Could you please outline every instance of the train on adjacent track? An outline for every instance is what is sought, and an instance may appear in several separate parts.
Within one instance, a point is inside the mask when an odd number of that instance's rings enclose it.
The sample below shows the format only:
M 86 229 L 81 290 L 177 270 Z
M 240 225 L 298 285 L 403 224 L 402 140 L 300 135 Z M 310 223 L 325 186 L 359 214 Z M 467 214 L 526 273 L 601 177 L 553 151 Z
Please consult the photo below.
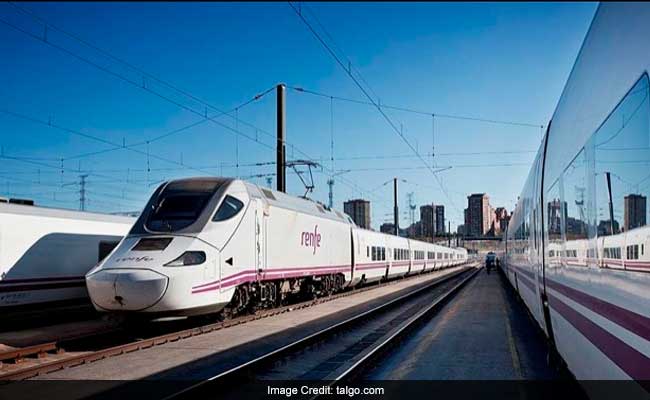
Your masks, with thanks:
M 646 380 L 650 377 L 650 228 L 647 224 L 647 199 L 650 194 L 650 90 L 649 80 L 650 54 L 645 38 L 650 36 L 650 6 L 646 3 L 601 3 L 598 8 L 542 142 L 508 227 L 505 244 L 504 272 L 547 337 L 554 354 L 558 354 L 577 379 L 623 379 Z
M 163 183 L 153 194 L 131 231 L 105 260 L 85 276 L 89 293 L 97 311 L 143 315 L 153 318 L 201 315 L 225 311 L 234 315 L 257 308 L 281 305 L 295 297 L 311 297 L 327 294 L 364 283 L 408 275 L 461 264 L 467 261 L 467 252 L 461 248 L 451 248 L 358 228 L 347 215 L 310 200 L 267 189 L 238 179 L 209 177 L 180 179 Z
M 83 212 L 0 202 L 0 313 L 5 313 L 10 310 L 19 311 L 29 308 L 60 305 L 84 301 L 90 306 L 85 283 L 85 274 L 107 255 L 128 232 L 136 219 L 131 217 Z

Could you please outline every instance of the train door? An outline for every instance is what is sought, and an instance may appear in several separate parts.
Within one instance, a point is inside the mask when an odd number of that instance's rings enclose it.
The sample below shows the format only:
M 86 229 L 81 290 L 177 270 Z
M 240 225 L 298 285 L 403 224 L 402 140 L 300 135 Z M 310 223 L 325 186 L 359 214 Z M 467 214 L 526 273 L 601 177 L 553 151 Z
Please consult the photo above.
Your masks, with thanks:
M 255 199 L 255 216 L 254 221 L 255 225 L 254 229 L 255 235 L 254 254 L 256 271 L 258 280 L 262 278 L 262 275 L 266 267 L 266 247 L 267 221 L 268 213 L 266 203 L 261 199 Z
M 350 230 L 350 239 L 351 243 L 350 250 L 350 270 L 351 276 L 350 274 L 350 279 L 351 283 L 354 279 L 355 277 L 354 269 L 355 271 L 355 249 L 356 249 L 358 253 L 358 241 L 355 241 L 354 235 L 354 231 L 351 227 Z

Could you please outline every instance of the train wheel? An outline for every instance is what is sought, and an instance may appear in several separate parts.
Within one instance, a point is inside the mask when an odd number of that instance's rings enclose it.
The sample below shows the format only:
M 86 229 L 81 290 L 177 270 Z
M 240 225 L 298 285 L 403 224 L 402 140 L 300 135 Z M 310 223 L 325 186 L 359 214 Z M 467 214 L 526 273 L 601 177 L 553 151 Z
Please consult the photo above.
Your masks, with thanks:
M 234 316 L 242 314 L 248 311 L 251 301 L 249 290 L 249 288 L 247 285 L 243 285 L 237 287 L 228 308 L 231 315 Z

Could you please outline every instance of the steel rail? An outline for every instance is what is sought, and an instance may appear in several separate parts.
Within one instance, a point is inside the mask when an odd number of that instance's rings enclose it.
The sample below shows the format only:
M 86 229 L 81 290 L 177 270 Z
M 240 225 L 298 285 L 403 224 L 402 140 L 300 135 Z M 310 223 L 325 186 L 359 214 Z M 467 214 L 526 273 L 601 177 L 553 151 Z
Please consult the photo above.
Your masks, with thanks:
M 403 324 L 389 335 L 383 340 L 373 347 L 360 358 L 344 370 L 330 377 L 334 381 L 330 386 L 340 381 L 349 380 L 361 372 L 384 351 L 389 347 L 401 339 L 412 329 L 421 323 L 433 313 L 437 311 L 453 297 L 465 285 L 481 271 L 477 269 L 448 291 L 434 301 L 433 303 L 410 318 Z

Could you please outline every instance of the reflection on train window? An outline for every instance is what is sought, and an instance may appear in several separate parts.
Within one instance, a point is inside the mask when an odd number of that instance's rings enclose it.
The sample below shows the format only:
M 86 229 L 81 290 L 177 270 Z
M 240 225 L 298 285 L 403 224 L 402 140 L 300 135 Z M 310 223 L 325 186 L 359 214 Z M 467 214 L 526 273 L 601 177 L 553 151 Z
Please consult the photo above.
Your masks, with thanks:
M 231 196 L 227 195 L 218 209 L 213 218 L 213 221 L 217 222 L 226 220 L 231 218 L 237 214 L 244 206 L 243 202 Z
M 586 147 L 593 149 L 595 169 L 594 174 L 598 246 L 604 249 L 601 257 L 612 259 L 612 250 L 626 243 L 626 259 L 635 260 L 644 255 L 643 235 L 628 234 L 647 225 L 647 200 L 650 190 L 650 107 L 648 75 L 644 74 L 620 102 L 594 134 Z M 601 265 L 611 268 L 623 268 L 622 263 L 608 263 L 604 259 Z M 625 265 L 626 270 L 634 266 Z
M 584 150 L 581 150 L 564 172 L 563 176 L 564 196 L 564 202 L 560 205 L 560 209 L 564 212 L 566 217 L 565 221 L 566 241 L 573 241 L 579 239 L 586 239 L 588 227 L 587 218 L 587 181 L 586 170 L 587 164 Z
M 567 216 L 567 211 L 566 202 L 561 201 L 561 196 L 560 189 L 561 181 L 558 179 L 546 193 L 547 205 L 547 217 L 548 223 L 546 224 L 547 232 L 548 251 L 547 260 L 547 265 L 552 268 L 561 266 L 561 260 L 560 256 L 563 245 L 562 237 L 564 224 Z

